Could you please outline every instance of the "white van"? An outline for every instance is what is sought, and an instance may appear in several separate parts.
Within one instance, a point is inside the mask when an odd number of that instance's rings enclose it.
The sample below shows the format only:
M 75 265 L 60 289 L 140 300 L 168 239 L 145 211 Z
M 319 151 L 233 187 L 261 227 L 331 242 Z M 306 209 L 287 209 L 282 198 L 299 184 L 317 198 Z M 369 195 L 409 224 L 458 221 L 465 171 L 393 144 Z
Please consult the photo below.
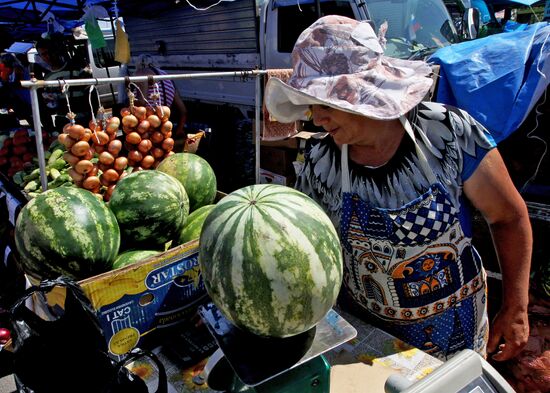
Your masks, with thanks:
M 115 61 L 115 36 L 109 22 L 102 22 L 100 25 L 106 44 L 105 48 L 93 49 L 89 42 L 86 42 L 87 54 L 92 74 L 94 78 L 108 78 L 121 76 L 121 64 Z M 109 108 L 116 104 L 118 95 L 117 88 L 117 84 L 102 84 L 97 86 L 102 104 L 105 108 Z M 83 28 L 79 28 L 74 34 L 76 39 L 83 39 L 87 40 L 86 34 Z

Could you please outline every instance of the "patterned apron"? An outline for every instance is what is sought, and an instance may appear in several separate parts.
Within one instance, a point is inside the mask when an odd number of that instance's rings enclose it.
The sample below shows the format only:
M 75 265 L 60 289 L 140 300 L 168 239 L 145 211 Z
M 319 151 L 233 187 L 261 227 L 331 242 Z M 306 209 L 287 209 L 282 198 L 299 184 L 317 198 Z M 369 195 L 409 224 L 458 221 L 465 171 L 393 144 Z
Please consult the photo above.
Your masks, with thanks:
M 485 275 L 480 258 L 462 229 L 457 211 L 446 190 L 429 167 L 425 156 L 417 144 L 410 123 L 402 116 L 401 121 L 409 136 L 413 139 L 422 170 L 432 186 L 422 195 L 397 209 L 376 208 L 351 192 L 347 145 L 342 145 L 342 215 L 340 224 L 344 255 L 344 284 L 355 301 L 381 320 L 382 327 L 390 333 L 413 346 L 444 360 L 455 352 L 465 348 L 470 348 L 484 355 L 488 334 L 488 321 L 486 309 L 486 288 Z

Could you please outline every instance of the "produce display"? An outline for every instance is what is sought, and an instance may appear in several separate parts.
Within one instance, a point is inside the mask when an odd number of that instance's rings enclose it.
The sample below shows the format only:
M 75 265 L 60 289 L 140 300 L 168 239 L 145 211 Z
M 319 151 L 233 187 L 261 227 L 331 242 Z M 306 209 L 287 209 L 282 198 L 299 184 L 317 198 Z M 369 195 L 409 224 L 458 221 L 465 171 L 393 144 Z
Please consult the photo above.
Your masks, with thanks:
M 62 186 L 73 186 L 74 184 L 72 179 L 68 173 L 70 166 L 62 157 L 65 151 L 64 145 L 55 140 L 44 153 L 46 164 L 45 170 L 48 182 L 47 189 L 53 189 Z M 40 171 L 37 160 L 34 160 L 30 163 L 25 164 L 24 169 L 15 173 L 12 178 L 13 182 L 23 189 L 29 198 L 33 198 L 43 191 L 40 176 Z
M 63 154 L 63 158 L 71 167 L 68 172 L 76 186 L 83 188 L 97 194 L 102 194 L 104 199 L 108 200 L 114 186 L 127 167 L 127 159 L 123 157 L 117 157 L 122 147 L 122 143 L 116 139 L 120 121 L 117 117 L 111 117 L 104 121 L 91 121 L 88 129 L 72 121 L 63 128 L 63 132 L 58 137 L 59 141 L 66 147 L 67 151 Z
M 122 129 L 125 135 L 125 146 L 127 153 L 128 165 L 134 168 L 141 169 L 145 169 L 156 168 L 160 161 L 173 153 L 174 143 L 172 136 L 172 131 L 173 125 L 170 119 L 170 107 L 158 105 L 154 107 L 135 106 L 133 103 L 133 95 L 129 94 L 130 100 L 130 107 L 121 109 L 122 123 Z
M 165 243 L 177 237 L 181 231 L 189 213 L 189 199 L 183 185 L 172 176 L 156 170 L 145 170 L 132 173 L 120 181 L 112 193 L 109 203 L 109 207 L 115 215 L 120 226 L 123 245 L 124 249 L 132 248 L 141 249 L 164 249 Z
M 4 172 L 7 176 L 11 178 L 18 172 L 37 166 L 37 156 L 35 139 L 27 129 L 22 128 L 10 133 L 12 135 L 2 135 L 0 141 L 0 171 Z M 51 144 L 52 140 L 46 133 L 43 133 L 43 144 L 45 149 Z
M 119 251 L 120 243 L 120 229 L 115 217 L 106 205 L 87 190 L 73 187 L 60 187 L 55 189 L 48 190 L 32 199 L 23 207 L 18 216 L 15 229 L 15 242 L 20 255 L 20 261 L 25 272 L 40 279 L 55 278 L 62 274 L 78 279 L 89 277 L 112 269 L 112 264 Z
M 217 190 L 217 185 L 215 173 L 209 163 L 201 157 L 192 153 L 177 153 L 166 158 L 158 165 L 157 170 L 164 172 L 178 179 L 184 186 L 189 196 L 190 202 L 190 210 L 191 212 L 205 205 L 212 204 L 215 198 Z
M 307 331 L 323 318 L 335 302 L 341 285 L 343 260 L 337 233 L 328 216 L 314 201 L 304 194 L 289 187 L 270 184 L 248 186 L 232 192 L 219 201 L 205 220 L 199 240 L 199 262 L 206 288 L 212 300 L 226 317 L 236 325 L 257 335 L 276 337 L 288 337 Z
M 190 213 L 180 234 L 178 243 L 182 244 L 199 238 L 205 220 L 209 213 L 214 209 L 215 205 L 214 204 L 210 204 L 201 207 L 191 213 Z

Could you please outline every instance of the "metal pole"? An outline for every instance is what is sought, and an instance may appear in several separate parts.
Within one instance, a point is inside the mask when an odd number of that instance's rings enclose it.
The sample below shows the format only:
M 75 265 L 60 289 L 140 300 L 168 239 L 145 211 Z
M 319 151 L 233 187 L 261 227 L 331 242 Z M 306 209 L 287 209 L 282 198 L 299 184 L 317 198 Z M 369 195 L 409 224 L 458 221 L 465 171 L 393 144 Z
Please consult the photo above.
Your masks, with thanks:
M 255 180 L 256 184 L 260 184 L 260 136 L 261 132 L 260 127 L 261 126 L 260 119 L 261 111 L 260 113 L 261 97 L 260 93 L 261 89 L 261 77 L 259 74 L 256 76 L 255 97 L 255 135 L 254 133 L 255 141 Z
M 43 143 L 42 138 L 42 132 L 40 114 L 38 97 L 37 92 L 37 86 L 33 86 L 30 90 L 33 119 L 35 135 L 35 139 L 37 154 L 38 161 L 40 172 L 40 176 L 42 188 L 43 192 L 47 190 L 47 185 L 48 183 L 47 178 Z
M 144 76 L 134 76 L 128 77 L 130 82 L 146 82 L 152 77 L 154 81 L 181 79 L 187 79 L 205 77 L 233 77 L 245 79 L 250 77 L 267 73 L 265 70 L 251 70 L 249 71 L 210 72 L 186 74 L 175 74 Z M 23 87 L 30 88 L 34 86 L 41 87 L 58 87 L 62 88 L 64 85 L 75 86 L 81 86 L 96 85 L 108 83 L 121 83 L 126 82 L 126 77 L 115 77 L 111 78 L 93 78 L 73 79 L 45 81 L 41 80 L 37 81 L 21 81 L 21 86 Z

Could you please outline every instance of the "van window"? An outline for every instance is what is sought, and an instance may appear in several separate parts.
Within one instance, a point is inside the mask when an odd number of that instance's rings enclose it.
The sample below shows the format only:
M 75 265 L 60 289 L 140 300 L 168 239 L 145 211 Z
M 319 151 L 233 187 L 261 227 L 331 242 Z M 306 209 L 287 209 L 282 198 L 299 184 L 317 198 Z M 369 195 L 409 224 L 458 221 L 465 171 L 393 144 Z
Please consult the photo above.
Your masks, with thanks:
M 316 6 L 314 3 L 305 4 L 301 3 L 300 6 L 296 5 L 284 6 L 279 6 L 278 11 L 278 52 L 287 53 L 291 53 L 295 43 L 298 37 L 302 31 L 313 23 L 318 18 Z M 320 1 L 321 16 L 330 15 L 341 15 L 354 18 L 354 14 L 349 1 Z
M 106 68 L 115 66 L 119 66 L 121 64 L 115 60 L 115 42 L 114 38 L 105 37 L 106 46 L 102 48 L 93 49 L 94 62 L 98 68 Z

